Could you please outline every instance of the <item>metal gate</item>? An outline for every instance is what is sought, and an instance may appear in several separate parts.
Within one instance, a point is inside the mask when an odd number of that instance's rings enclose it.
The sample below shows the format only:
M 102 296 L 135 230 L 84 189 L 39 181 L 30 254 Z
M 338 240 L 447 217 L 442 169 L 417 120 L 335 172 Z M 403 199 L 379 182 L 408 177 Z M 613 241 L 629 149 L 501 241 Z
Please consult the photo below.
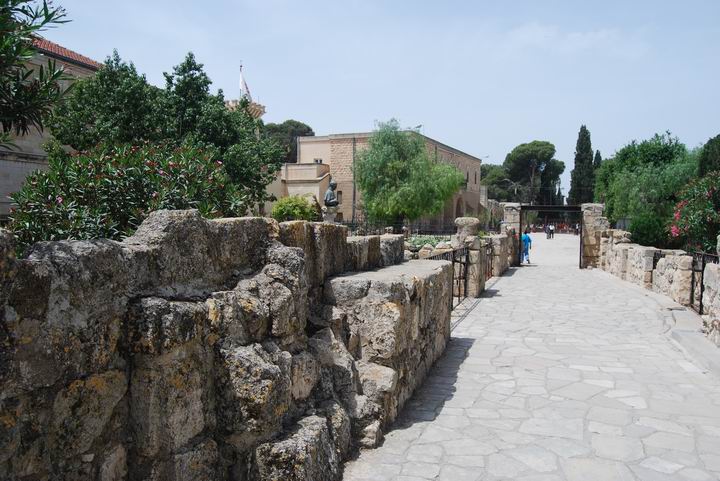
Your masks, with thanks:
M 464 247 L 444 252 L 428 257 L 427 260 L 444 260 L 452 262 L 453 274 L 451 280 L 451 284 L 450 309 L 453 310 L 467 298 L 468 290 L 467 276 L 469 265 L 469 249 Z
M 579 268 L 584 268 L 583 263 L 583 231 L 584 225 L 581 206 L 577 205 L 528 205 L 520 205 L 519 222 L 520 230 L 517 234 L 518 252 L 518 265 L 522 264 L 522 234 L 524 231 L 524 218 L 526 212 L 533 211 L 540 213 L 580 213 L 580 218 L 578 222 L 579 226 L 580 247 L 579 252 Z

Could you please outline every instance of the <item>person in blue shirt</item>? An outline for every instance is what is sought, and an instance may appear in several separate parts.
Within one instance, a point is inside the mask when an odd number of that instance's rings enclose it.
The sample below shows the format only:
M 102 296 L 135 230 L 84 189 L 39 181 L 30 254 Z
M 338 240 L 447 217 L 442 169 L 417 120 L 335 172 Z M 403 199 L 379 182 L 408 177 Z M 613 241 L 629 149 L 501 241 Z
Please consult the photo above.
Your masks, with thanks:
M 529 233 L 529 229 L 525 229 L 524 233 L 521 238 L 523 249 L 522 254 L 521 261 L 524 262 L 530 263 L 529 256 L 529 251 L 532 245 L 532 241 Z

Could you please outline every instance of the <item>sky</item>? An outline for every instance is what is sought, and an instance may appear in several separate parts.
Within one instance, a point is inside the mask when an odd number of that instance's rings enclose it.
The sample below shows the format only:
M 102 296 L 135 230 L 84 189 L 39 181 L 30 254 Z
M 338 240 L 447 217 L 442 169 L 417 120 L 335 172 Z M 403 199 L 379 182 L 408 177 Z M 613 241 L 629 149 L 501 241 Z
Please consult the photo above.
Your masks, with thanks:
M 204 66 L 216 89 L 222 89 L 227 99 L 238 97 L 238 69 L 241 62 L 253 98 L 266 106 L 266 123 L 294 119 L 307 123 L 319 135 L 373 130 L 377 122 L 395 118 L 406 128 L 421 125 L 423 134 L 497 165 L 516 144 L 545 139 L 557 146 L 556 158 L 566 163 L 562 189 L 567 194 L 578 130 L 583 123 L 591 131 L 593 147 L 607 157 L 634 139 L 641 140 L 669 130 L 691 148 L 720 133 L 720 0 L 595 1 L 550 0 L 474 1 L 286 0 L 140 1 L 57 0 L 66 9 L 71 22 L 45 33 L 46 38 L 102 62 L 116 48 L 123 59 L 133 62 L 152 84 L 164 85 L 163 72 L 171 71 L 190 50 Z

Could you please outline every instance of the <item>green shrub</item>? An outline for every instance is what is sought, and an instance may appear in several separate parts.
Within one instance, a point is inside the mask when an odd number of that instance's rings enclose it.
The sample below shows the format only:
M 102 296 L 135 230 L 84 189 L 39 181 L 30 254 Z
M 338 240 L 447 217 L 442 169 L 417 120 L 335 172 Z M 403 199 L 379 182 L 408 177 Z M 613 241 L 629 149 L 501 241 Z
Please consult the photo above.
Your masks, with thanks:
M 16 235 L 21 252 L 35 242 L 49 240 L 107 238 L 120 239 L 133 233 L 150 212 L 159 209 L 183 209 L 196 208 L 206 217 L 232 216 L 244 213 L 246 205 L 231 182 L 221 161 L 212 161 L 214 151 L 194 147 L 175 147 L 165 144 L 145 144 L 141 146 L 100 147 L 69 156 L 57 147 L 50 151 L 49 170 L 36 172 L 28 177 L 23 188 L 11 197 L 19 206 L 12 212 L 10 227 Z
M 413 246 L 420 248 L 428 243 L 434 247 L 441 242 L 448 241 L 448 238 L 444 236 L 422 235 L 418 235 L 409 238 L 408 241 Z
M 700 250 L 708 252 L 715 252 L 718 234 L 720 234 L 720 172 L 711 172 L 703 178 L 691 182 L 680 194 L 680 200 L 675 207 L 673 222 L 670 228 L 670 236 L 683 240 L 688 250 Z
M 271 217 L 280 222 L 294 220 L 298 220 L 315 221 L 319 220 L 318 212 L 315 207 L 306 197 L 298 196 L 290 196 L 279 199 L 272 209 Z

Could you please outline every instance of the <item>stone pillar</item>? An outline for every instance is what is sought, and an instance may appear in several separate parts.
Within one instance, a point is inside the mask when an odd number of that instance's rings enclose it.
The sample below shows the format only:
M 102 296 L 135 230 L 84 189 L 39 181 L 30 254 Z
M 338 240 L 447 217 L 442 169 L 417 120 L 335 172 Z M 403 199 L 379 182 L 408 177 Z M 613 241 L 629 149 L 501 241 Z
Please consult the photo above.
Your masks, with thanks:
M 469 236 L 466 240 L 466 244 L 468 248 L 469 256 L 469 266 L 466 275 L 466 281 L 468 284 L 468 297 L 478 298 L 485 289 L 485 272 L 487 263 L 493 261 L 486 256 L 486 249 L 487 241 L 477 236 Z
M 600 249 L 602 232 L 609 229 L 610 225 L 607 218 L 603 217 L 604 204 L 587 203 L 581 205 L 583 220 L 583 230 L 582 234 L 583 250 L 583 260 L 582 267 L 598 267 L 600 264 Z
M 451 244 L 452 248 L 456 249 L 464 246 L 466 239 L 470 236 L 475 236 L 478 234 L 480 226 L 480 220 L 474 217 L 457 217 L 454 222 L 457 227 L 457 233 L 451 237 Z
M 520 233 L 521 226 L 520 225 L 520 203 L 502 202 L 500 205 L 503 211 L 503 220 L 501 224 L 501 234 L 509 230 L 514 229 L 516 233 Z

